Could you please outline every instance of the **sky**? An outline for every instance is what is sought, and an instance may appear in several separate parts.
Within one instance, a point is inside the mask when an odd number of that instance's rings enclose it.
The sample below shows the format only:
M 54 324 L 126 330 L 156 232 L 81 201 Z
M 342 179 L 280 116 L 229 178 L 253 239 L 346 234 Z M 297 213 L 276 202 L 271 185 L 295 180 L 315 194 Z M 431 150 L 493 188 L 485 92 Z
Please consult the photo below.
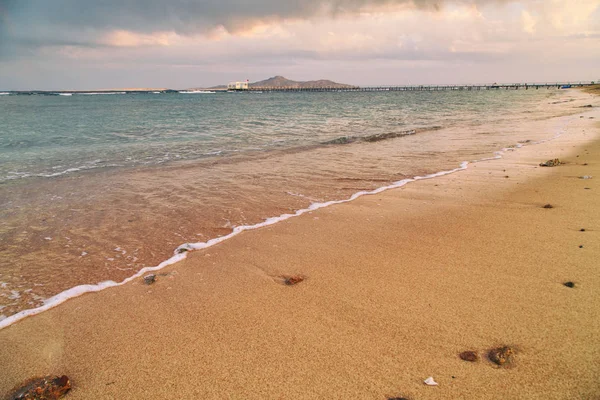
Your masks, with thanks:
M 0 0 L 0 90 L 63 90 L 153 87 L 177 89 L 212 86 L 238 80 L 256 81 L 280 74 L 294 80 L 330 79 L 339 82 L 364 86 L 375 85 L 581 81 L 600 80 L 600 0 L 241 0 Z

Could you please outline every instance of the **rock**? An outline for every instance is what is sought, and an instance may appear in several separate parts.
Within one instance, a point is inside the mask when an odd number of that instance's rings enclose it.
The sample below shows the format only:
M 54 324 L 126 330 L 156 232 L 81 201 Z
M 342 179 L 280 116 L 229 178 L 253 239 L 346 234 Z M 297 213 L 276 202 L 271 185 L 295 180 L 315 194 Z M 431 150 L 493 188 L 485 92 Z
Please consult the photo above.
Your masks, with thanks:
M 581 106 L 581 108 L 591 108 L 594 106 L 590 104 L 587 105 Z
M 71 384 L 69 378 L 65 375 L 58 377 L 47 376 L 43 378 L 35 378 L 26 382 L 20 387 L 12 392 L 7 398 L 9 400 L 52 400 L 59 399 L 65 395 L 71 388 Z
M 474 351 L 464 351 L 459 354 L 460 359 L 470 362 L 474 362 L 478 361 L 479 357 L 477 353 Z
M 497 365 L 502 366 L 509 365 L 512 361 L 515 351 L 511 347 L 507 346 L 502 346 L 504 347 L 500 347 L 492 349 L 488 352 L 488 358 Z
M 548 209 L 554 208 L 551 204 L 547 204 L 543 206 L 543 208 Z
M 154 274 L 151 274 L 144 276 L 144 282 L 146 285 L 150 285 L 154 283 L 155 283 L 156 279 L 156 275 Z
M 552 167 L 557 166 L 561 164 L 561 162 L 557 157 L 556 159 L 550 160 L 547 161 L 539 164 L 540 166 L 545 167 Z
M 575 283 L 571 281 L 570 281 L 563 283 L 563 285 L 569 288 L 573 288 L 575 287 Z
M 284 284 L 290 286 L 296 285 L 297 284 L 303 281 L 305 278 L 301 276 L 297 275 L 295 276 L 284 277 Z
M 579 247 L 580 249 L 584 247 L 583 245 L 579 245 Z
M 581 232 L 585 232 L 586 231 L 585 228 L 581 228 L 580 231 Z

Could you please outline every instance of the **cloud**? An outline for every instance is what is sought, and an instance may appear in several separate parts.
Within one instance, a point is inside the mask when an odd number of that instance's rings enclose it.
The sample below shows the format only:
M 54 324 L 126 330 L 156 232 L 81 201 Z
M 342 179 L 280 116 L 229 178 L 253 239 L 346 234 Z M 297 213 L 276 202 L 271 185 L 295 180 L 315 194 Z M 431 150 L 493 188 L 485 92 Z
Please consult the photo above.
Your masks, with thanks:
M 258 25 L 290 19 L 304 20 L 316 17 L 333 17 L 360 13 L 365 11 L 398 7 L 416 7 L 433 11 L 440 10 L 444 2 L 440 0 L 308 0 L 296 1 L 274 0 L 258 0 L 250 1 L 228 0 L 213 1 L 209 0 L 76 0 L 0 0 L 0 31 L 5 41 L 33 45 L 74 43 L 99 45 L 106 44 L 97 41 L 108 32 L 129 32 L 137 34 L 152 34 L 156 32 L 171 32 L 181 35 L 207 34 L 216 29 L 222 29 L 235 34 L 250 30 Z M 502 3 L 504 0 L 456 0 L 452 3 L 469 4 Z

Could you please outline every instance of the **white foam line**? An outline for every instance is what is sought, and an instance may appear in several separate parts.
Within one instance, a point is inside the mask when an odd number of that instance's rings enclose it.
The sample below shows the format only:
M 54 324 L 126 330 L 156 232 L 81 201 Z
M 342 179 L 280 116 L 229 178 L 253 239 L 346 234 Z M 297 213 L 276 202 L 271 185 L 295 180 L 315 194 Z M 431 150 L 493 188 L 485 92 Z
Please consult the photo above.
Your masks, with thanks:
M 417 176 L 413 178 L 404 179 L 370 191 L 363 191 L 355 193 L 346 200 L 336 200 L 320 203 L 311 203 L 308 208 L 298 210 L 292 214 L 283 214 L 277 217 L 268 218 L 264 221 L 256 224 L 235 227 L 230 234 L 203 242 L 191 243 L 186 243 L 176 248 L 174 256 L 153 267 L 145 267 L 133 275 L 120 282 L 106 281 L 95 284 L 82 285 L 71 288 L 45 300 L 44 305 L 37 308 L 25 310 L 0 320 L 0 330 L 7 327 L 24 318 L 35 315 L 55 307 L 72 298 L 80 296 L 86 293 L 96 292 L 109 288 L 123 285 L 149 272 L 160 270 L 169 265 L 174 264 L 186 258 L 188 251 L 204 249 L 225 241 L 234 237 L 245 231 L 253 230 L 267 226 L 323 208 L 333 205 L 347 203 L 363 196 L 377 194 L 388 190 L 402 187 L 409 183 L 421 180 L 430 179 L 447 175 L 467 169 L 469 164 L 485 161 L 500 159 L 506 151 L 515 150 L 514 148 L 505 148 L 494 153 L 494 157 L 483 158 L 469 162 L 464 160 L 458 168 L 439 172 L 423 176 Z M 569 121 L 566 121 L 563 127 L 551 138 L 534 142 L 528 145 L 544 143 L 562 136 Z

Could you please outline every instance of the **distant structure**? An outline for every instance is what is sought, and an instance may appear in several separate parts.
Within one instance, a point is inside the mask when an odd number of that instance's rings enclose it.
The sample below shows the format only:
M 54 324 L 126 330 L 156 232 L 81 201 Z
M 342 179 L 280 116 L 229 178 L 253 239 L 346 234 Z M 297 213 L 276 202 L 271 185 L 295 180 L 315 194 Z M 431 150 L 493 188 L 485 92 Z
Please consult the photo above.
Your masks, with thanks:
M 248 80 L 245 81 L 231 82 L 227 85 L 227 89 L 230 90 L 238 90 L 236 91 L 244 90 L 248 90 L 249 88 L 249 84 Z

